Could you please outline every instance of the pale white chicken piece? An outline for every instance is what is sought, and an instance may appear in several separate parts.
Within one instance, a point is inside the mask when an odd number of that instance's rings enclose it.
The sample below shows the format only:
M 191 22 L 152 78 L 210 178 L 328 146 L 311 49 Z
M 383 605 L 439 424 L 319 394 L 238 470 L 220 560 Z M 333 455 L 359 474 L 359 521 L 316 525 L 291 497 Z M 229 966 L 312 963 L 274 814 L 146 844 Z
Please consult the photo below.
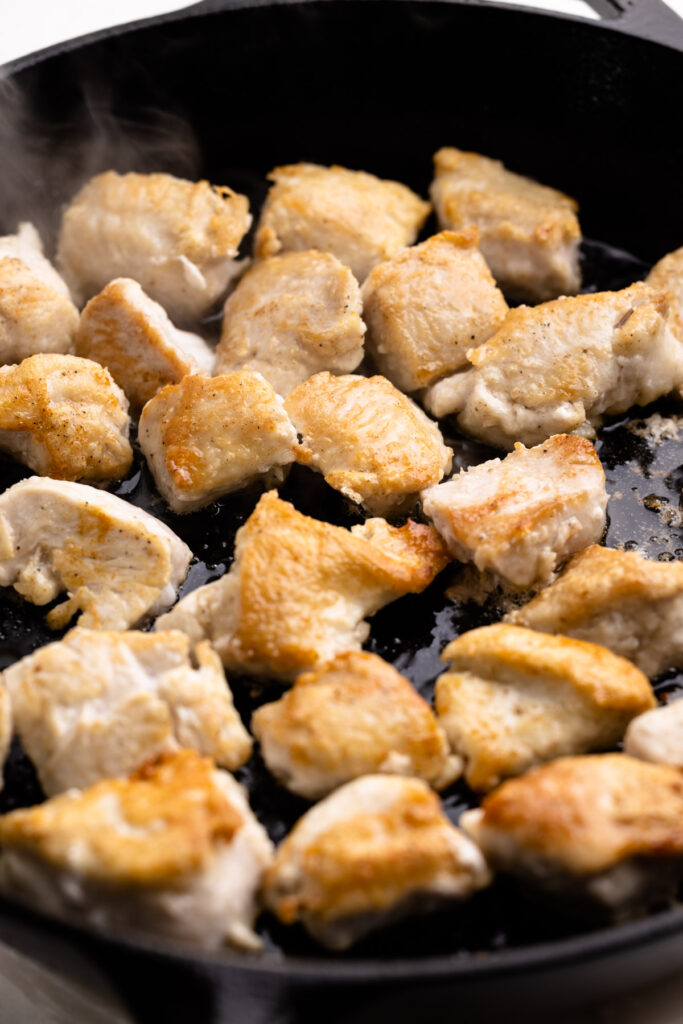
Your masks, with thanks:
M 352 271 L 361 284 L 375 265 L 394 256 L 402 247 L 413 243 L 430 210 L 430 205 L 405 186 L 397 182 L 379 179 L 374 175 L 337 166 L 327 167 L 309 163 L 301 163 L 276 168 L 267 176 L 273 182 L 263 207 L 256 233 L 255 246 L 256 255 L 261 258 L 281 252 L 315 249 L 333 254 Z
M 296 461 L 322 472 L 327 483 L 374 515 L 385 515 L 406 512 L 415 505 L 421 489 L 439 481 L 451 468 L 452 450 L 445 445 L 439 427 L 412 401 L 381 376 L 366 377 L 351 375 L 335 376 L 322 371 L 299 385 L 286 398 L 285 408 L 301 439 L 296 449 Z
M 403 249 L 391 259 L 376 266 L 365 281 L 362 291 L 364 319 L 367 325 L 366 348 L 381 372 L 404 392 L 414 392 L 457 370 L 467 363 L 467 351 L 486 341 L 502 323 L 508 308 L 478 247 L 478 233 L 475 227 L 460 232 L 444 231 L 415 246 Z
M 359 286 L 350 270 L 329 253 L 307 251 L 289 253 L 267 259 L 253 266 L 244 276 L 226 302 L 221 338 L 216 353 L 215 373 L 219 374 L 241 369 L 249 369 L 261 373 L 282 397 L 314 373 L 327 369 L 339 374 L 353 370 L 362 361 L 365 326 L 361 318 L 362 306 Z
M 647 761 L 663 764 L 667 764 L 683 770 L 683 701 L 679 698 L 664 706 L 655 708 L 640 715 L 629 724 L 624 740 L 624 750 L 626 754 Z
M 459 425 L 464 431 L 500 447 L 511 448 L 516 440 L 531 446 L 556 433 L 566 433 L 600 424 L 602 415 L 622 412 L 637 404 L 645 405 L 683 383 L 683 349 L 667 324 L 668 297 L 640 282 L 623 290 L 564 298 L 534 307 L 523 306 L 510 310 L 499 330 L 489 340 L 469 353 L 469 368 L 437 382 L 425 392 L 425 405 L 436 417 L 457 413 Z
M 188 374 L 211 374 L 214 363 L 214 352 L 199 335 L 177 329 L 162 307 L 147 296 L 137 282 L 126 278 L 119 278 L 112 281 L 97 295 L 89 301 L 82 313 L 75 341 L 77 354 L 96 361 L 107 367 L 115 381 L 123 389 L 136 413 L 165 385 L 177 383 Z
M 678 340 L 683 344 L 683 247 L 662 258 L 652 269 L 646 279 L 646 283 L 657 290 L 666 292 L 670 303 L 670 308 L 668 320 L 670 328 Z
M 566 904 L 572 914 L 588 911 L 622 919 L 672 897 L 683 870 L 683 773 L 668 766 L 652 765 L 618 753 L 562 758 L 509 781 L 485 798 L 481 808 L 465 812 L 459 821 L 479 846 L 492 868 L 521 877 Z
M 73 352 L 75 335 L 78 325 L 78 312 L 71 299 L 22 260 L 12 256 L 0 255 L 0 365 L 17 363 L 29 356 L 43 352 L 68 353 Z
M 473 562 L 480 571 L 490 570 L 514 586 L 525 587 L 548 579 L 554 570 L 571 555 L 600 539 L 604 531 L 607 500 L 604 471 L 592 444 L 584 438 L 560 433 L 531 449 L 517 443 L 513 452 L 504 458 L 491 460 L 462 471 L 448 482 L 431 487 L 422 493 L 423 510 L 445 541 L 451 554 L 462 562 Z
M 434 155 L 435 178 L 429 191 L 441 226 L 457 230 L 472 225 L 477 226 L 481 234 L 480 249 L 498 284 L 509 296 L 534 302 L 546 301 L 561 295 L 574 294 L 580 289 L 579 247 L 581 233 L 577 215 L 578 203 L 559 191 L 507 170 L 501 162 L 473 153 L 446 146 Z
M 234 258 L 251 222 L 248 199 L 226 187 L 210 185 L 207 181 L 192 182 L 162 173 L 143 174 L 108 171 L 91 178 L 76 195 L 63 215 L 57 250 L 57 262 L 79 303 L 85 301 L 117 277 L 133 277 L 155 301 L 160 302 L 173 321 L 186 322 L 204 315 L 222 296 L 239 267 Z
M 444 546 L 430 527 L 411 521 L 401 528 L 392 527 L 382 519 L 372 519 L 349 530 L 307 517 L 271 490 L 261 497 L 254 511 L 236 535 L 234 560 L 227 575 L 190 593 L 157 622 L 157 628 L 184 630 L 194 641 L 209 639 L 228 669 L 269 679 L 288 680 L 345 650 L 359 649 L 369 634 L 369 625 L 363 620 L 388 603 L 408 593 L 418 593 L 425 589 L 447 562 Z
M 648 678 L 627 660 L 616 656 L 604 647 L 565 637 L 557 637 L 510 625 L 496 624 L 467 632 L 449 644 L 442 653 L 442 660 L 450 662 L 450 668 L 436 681 L 435 708 L 454 752 L 466 760 L 465 778 L 472 789 L 479 791 L 491 790 L 507 777 L 517 775 L 532 767 L 561 756 L 608 749 L 622 739 L 628 723 L 638 714 L 654 707 L 656 703 Z
M 287 925 L 300 921 L 315 939 L 332 949 L 343 950 L 369 933 L 412 913 L 425 913 L 444 904 L 463 899 L 489 884 L 491 875 L 478 848 L 444 815 L 438 798 L 422 780 L 385 775 L 368 775 L 344 785 L 307 812 L 277 849 L 275 859 L 265 876 L 264 902 Z
M 244 370 L 211 378 L 185 377 L 179 384 L 166 386 L 146 405 L 140 418 L 139 441 L 160 492 L 173 510 L 180 513 L 199 508 L 262 477 L 268 477 L 273 483 L 282 480 L 285 468 L 295 460 L 296 432 L 283 407 L 282 400 L 260 373 Z
M 258 893 L 265 870 L 273 859 L 273 846 L 250 809 L 245 792 L 232 776 L 215 768 L 212 761 L 188 749 L 172 754 L 165 754 L 141 767 L 130 779 L 105 779 L 82 791 L 76 788 L 31 808 L 18 810 L 0 817 L 0 890 L 47 913 L 76 924 L 87 924 L 107 934 L 121 930 L 213 950 L 226 943 L 253 950 L 262 944 L 253 930 Z
M 506 621 L 548 633 L 558 633 L 599 644 L 632 661 L 651 679 L 668 668 L 683 667 L 683 563 L 651 561 L 635 553 L 593 545 L 573 557 L 562 575 L 527 604 L 507 614 Z
M 251 725 L 268 768 L 288 790 L 315 801 L 344 783 L 363 775 L 382 773 L 421 777 L 436 789 L 443 789 L 459 776 L 462 766 L 461 758 L 450 755 L 447 740 L 430 707 L 407 680 L 379 656 L 361 651 L 346 651 L 316 670 L 299 676 L 294 686 L 278 701 L 263 705 L 254 712 Z
M 0 236 L 0 258 L 10 257 L 18 259 L 28 266 L 35 275 L 51 288 L 59 293 L 67 299 L 71 298 L 67 284 L 44 254 L 42 241 L 38 232 L 31 222 L 21 222 L 15 235 Z
M 155 633 L 98 631 L 75 628 L 62 641 L 45 646 L 6 669 L 2 678 L 12 701 L 15 726 L 25 750 L 35 766 L 44 791 L 50 796 L 73 787 L 84 788 L 104 778 L 126 777 L 146 761 L 164 752 L 191 748 L 211 757 L 224 768 L 237 769 L 251 756 L 252 742 L 238 715 L 218 656 L 206 642 L 194 646 L 183 633 L 172 631 Z
M 193 552 L 164 524 L 146 512 L 109 493 L 87 485 L 41 477 L 31 477 L 12 486 L 0 496 L 0 586 L 11 586 L 33 604 L 46 605 L 66 590 L 68 599 L 48 612 L 47 623 L 52 628 L 63 628 L 79 610 L 81 627 L 124 630 L 165 610 L 175 599 L 178 587 L 185 577 Z
M 103 482 L 124 477 L 131 466 L 133 455 L 128 436 L 130 425 L 127 400 L 106 369 L 94 362 L 71 355 L 39 354 L 27 358 L 17 365 L 0 367 L 0 449 L 7 452 L 39 474 L 59 479 Z

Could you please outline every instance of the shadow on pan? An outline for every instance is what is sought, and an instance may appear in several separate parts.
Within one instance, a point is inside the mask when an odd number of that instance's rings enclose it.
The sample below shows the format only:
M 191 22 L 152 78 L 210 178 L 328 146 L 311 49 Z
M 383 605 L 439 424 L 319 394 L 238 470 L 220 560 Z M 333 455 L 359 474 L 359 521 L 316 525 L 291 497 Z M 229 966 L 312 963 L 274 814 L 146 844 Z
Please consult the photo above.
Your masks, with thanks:
M 130 30 L 116 30 L 15 63 L 0 85 L 0 225 L 13 231 L 18 219 L 32 219 L 52 241 L 60 209 L 86 178 L 109 167 L 199 175 L 248 193 L 255 209 L 262 202 L 270 167 L 300 160 L 345 164 L 403 181 L 425 195 L 431 176 L 431 154 L 443 144 L 481 151 L 579 198 L 584 234 L 601 241 L 583 246 L 587 289 L 619 288 L 642 276 L 654 260 L 683 242 L 683 210 L 679 198 L 683 140 L 671 117 L 683 102 L 683 29 L 652 0 L 620 7 L 597 0 L 612 19 L 599 23 L 475 4 L 362 0 L 316 0 L 308 3 L 207 4 Z M 638 923 L 588 933 L 534 905 L 502 881 L 460 910 L 397 927 L 341 957 L 322 952 L 297 931 L 263 920 L 266 950 L 260 957 L 155 950 L 143 943 L 102 939 L 45 921 L 9 904 L 0 907 L 0 938 L 69 974 L 69 950 L 77 950 L 105 971 L 142 1021 L 279 1021 L 318 1019 L 359 1022 L 390 1013 L 395 1020 L 437 1020 L 456 1009 L 473 1020 L 496 1019 L 513 998 L 517 1009 L 540 1013 L 639 985 L 671 970 L 683 960 L 683 912 L 667 908 Z M 658 444 L 640 435 L 637 422 L 654 412 L 678 418 L 683 408 L 671 401 L 610 424 L 601 433 L 599 448 L 612 494 L 607 544 L 644 548 L 651 557 L 678 558 L 683 554 L 683 532 L 662 509 L 678 509 L 683 471 L 683 433 Z M 427 697 L 439 670 L 438 653 L 453 635 L 500 616 L 494 600 L 482 609 L 449 604 L 440 579 L 421 599 L 405 598 L 374 617 L 369 647 L 395 663 Z M 189 516 L 175 517 L 159 500 L 139 456 L 129 478 L 114 490 L 171 524 L 197 555 L 186 590 L 228 571 L 234 533 L 253 508 L 259 491 L 248 491 Z M 8 592 L 0 597 L 0 664 L 6 664 L 51 639 L 40 612 Z M 272 782 L 256 756 L 243 772 L 257 812 L 277 840 L 306 807 Z M 354 515 L 320 478 L 297 467 L 281 492 L 304 512 L 349 526 Z M 2 810 L 41 798 L 30 766 L 15 746 L 8 768 Z M 452 435 L 460 465 L 490 457 L 490 451 Z M 446 809 L 454 819 L 471 800 L 464 786 L 445 794 Z M 264 698 L 236 680 L 236 700 L 244 716 Z M 3 488 L 26 474 L 8 461 L 0 465 Z M 680 684 L 674 675 L 659 684 L 662 695 Z

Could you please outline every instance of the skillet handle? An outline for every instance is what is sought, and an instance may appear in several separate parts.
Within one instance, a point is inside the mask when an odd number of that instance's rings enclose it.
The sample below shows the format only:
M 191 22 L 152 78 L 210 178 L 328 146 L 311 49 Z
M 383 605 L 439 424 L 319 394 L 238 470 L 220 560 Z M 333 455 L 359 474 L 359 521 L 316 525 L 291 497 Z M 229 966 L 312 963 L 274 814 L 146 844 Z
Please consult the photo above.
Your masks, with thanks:
M 683 20 L 662 0 L 586 0 L 600 16 L 605 27 L 630 35 L 650 40 L 683 51 Z M 183 10 L 182 14 L 199 15 L 234 8 L 261 6 L 269 0 L 200 0 Z M 482 0 L 446 0 L 455 3 L 480 6 Z M 294 2 L 294 0 L 275 0 L 276 3 Z M 528 12 L 529 7 L 519 8 Z

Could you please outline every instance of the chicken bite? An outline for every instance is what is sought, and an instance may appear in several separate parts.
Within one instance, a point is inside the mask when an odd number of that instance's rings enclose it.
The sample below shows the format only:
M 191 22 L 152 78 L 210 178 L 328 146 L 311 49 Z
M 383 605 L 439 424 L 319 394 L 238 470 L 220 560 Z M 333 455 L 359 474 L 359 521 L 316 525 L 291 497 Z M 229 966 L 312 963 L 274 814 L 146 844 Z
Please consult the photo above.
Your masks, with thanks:
M 586 911 L 621 920 L 673 896 L 683 869 L 683 773 L 667 766 L 651 765 L 618 753 L 564 758 L 535 769 L 523 777 L 508 781 L 484 800 L 481 808 L 465 812 L 460 819 L 463 828 L 474 838 L 493 868 L 519 877 L 565 903 L 572 915 Z
M 0 256 L 0 365 L 16 363 L 34 354 L 44 352 L 73 353 L 75 332 L 78 326 L 78 311 L 70 299 L 22 260 L 11 256 Z
M 627 725 L 635 716 L 657 704 L 647 677 L 628 661 L 597 645 L 562 637 L 551 636 L 512 625 L 496 624 L 469 631 L 446 646 L 441 659 L 450 662 L 450 668 L 436 681 L 435 708 L 453 751 L 465 759 L 465 778 L 472 789 L 483 792 L 494 788 L 506 777 L 518 775 L 532 767 L 560 756 L 607 749 L 621 740 Z
M 105 779 L 84 790 L 73 789 L 36 806 L 0 816 L 0 890 L 53 916 L 109 933 L 123 930 L 212 950 L 226 943 L 254 950 L 262 945 L 253 928 L 261 879 L 273 856 L 273 845 L 251 811 L 244 790 L 228 773 L 215 769 L 211 760 L 189 750 L 164 754 L 142 766 L 130 779 Z
M 683 770 L 683 700 L 679 698 L 666 705 L 647 711 L 636 718 L 629 724 L 624 740 L 624 751 L 629 755 L 642 760 L 663 764 L 667 764 Z
M 436 483 L 451 469 L 452 450 L 445 445 L 439 428 L 417 405 L 399 391 L 385 377 L 337 376 L 322 372 L 298 385 L 285 401 L 285 408 L 301 439 L 296 449 L 296 460 L 321 472 L 328 484 L 376 516 L 407 512 L 416 503 L 420 489 Z
M 502 323 L 508 308 L 478 247 L 478 232 L 474 227 L 459 232 L 444 231 L 415 246 L 404 249 L 391 259 L 376 266 L 367 278 L 362 289 L 364 319 L 367 325 L 366 347 L 381 373 L 405 393 L 424 388 L 466 364 L 468 350 L 486 341 Z
M 4 784 L 3 773 L 3 767 L 10 749 L 13 732 L 13 721 L 11 701 L 9 693 L 4 685 L 0 685 L 0 790 L 2 790 Z
M 620 291 L 581 295 L 531 307 L 512 308 L 498 331 L 486 342 L 469 353 L 469 368 L 435 383 L 425 393 L 425 405 L 436 417 L 457 414 L 459 426 L 466 432 L 502 448 L 511 448 L 516 440 L 531 446 L 556 433 L 566 433 L 599 425 L 603 415 L 624 412 L 635 404 L 645 405 L 683 383 L 683 348 L 667 326 L 668 298 L 640 282 Z
M 175 599 L 178 587 L 185 577 L 193 552 L 164 524 L 146 512 L 109 493 L 87 485 L 32 476 L 12 486 L 0 496 L 0 586 L 11 586 L 29 602 L 44 606 L 65 590 L 69 598 L 52 609 L 46 617 L 49 628 L 63 628 L 80 610 L 80 627 L 123 630 L 165 610 Z
M 276 482 L 282 479 L 284 468 L 294 461 L 296 432 L 283 408 L 282 401 L 259 373 L 244 370 L 211 378 L 187 377 L 178 384 L 165 387 L 145 406 L 140 421 L 139 442 L 161 493 L 174 511 L 181 513 L 199 508 L 230 492 L 266 475 Z
M 457 230 L 472 225 L 478 226 L 481 236 L 481 251 L 496 280 L 505 293 L 517 299 L 538 302 L 577 292 L 580 288 L 579 247 L 581 233 L 577 216 L 578 203 L 559 191 L 507 170 L 501 162 L 473 153 L 447 147 L 434 154 L 435 178 L 429 191 L 441 226 Z
M 299 676 L 294 686 L 278 701 L 263 705 L 254 712 L 251 725 L 269 770 L 291 791 L 311 800 L 317 800 L 344 783 L 363 775 L 381 773 L 420 777 L 436 788 L 443 789 L 459 776 L 462 765 L 460 758 L 450 755 L 447 740 L 430 707 L 402 675 L 376 655 L 361 651 L 346 651 L 316 670 Z
M 261 373 L 282 396 L 313 374 L 325 368 L 340 374 L 355 369 L 362 359 L 365 326 L 361 318 L 362 306 L 359 287 L 351 271 L 328 252 L 307 251 L 288 253 L 268 259 L 253 266 L 244 276 L 226 302 L 221 338 L 216 353 L 215 373 L 220 374 L 239 369 L 249 369 Z
M 213 757 L 219 765 L 234 770 L 248 760 L 253 743 L 234 707 L 220 660 L 207 642 L 193 646 L 185 635 L 176 631 L 154 633 L 94 631 L 75 627 L 62 641 L 45 646 L 6 669 L 2 679 L 11 697 L 15 724 L 25 750 L 35 765 L 44 791 L 50 796 L 73 787 L 84 788 L 104 778 L 125 777 L 155 755 L 185 747 Z
M 119 278 L 112 281 L 97 295 L 89 301 L 81 315 L 75 342 L 77 354 L 99 362 L 108 369 L 119 386 L 123 388 L 136 414 L 164 385 L 177 383 L 188 374 L 211 374 L 214 362 L 214 353 L 207 343 L 197 335 L 176 328 L 162 307 L 147 296 L 137 282 L 126 278 Z
M 562 575 L 527 604 L 509 613 L 505 621 L 548 633 L 558 633 L 603 645 L 615 653 L 632 661 L 651 679 L 666 669 L 683 667 L 683 563 L 650 561 L 634 553 L 593 545 L 573 557 Z
M 27 358 L 17 365 L 0 367 L 0 450 L 7 452 L 39 474 L 59 479 L 104 482 L 120 478 L 127 473 L 132 463 L 133 453 L 128 439 L 129 423 L 127 400 L 106 369 L 89 360 L 69 355 L 41 354 Z
M 333 950 L 344 950 L 372 931 L 413 913 L 424 913 L 448 903 L 461 900 L 489 884 L 490 875 L 479 849 L 443 815 L 438 798 L 422 780 L 372 774 L 346 784 L 307 812 L 277 850 L 274 862 L 265 875 L 264 896 L 266 904 L 286 925 L 300 921 L 314 938 Z
M 40 279 L 53 290 L 70 300 L 71 296 L 66 283 L 44 254 L 42 241 L 38 232 L 34 225 L 29 222 L 21 222 L 15 235 L 0 236 L 0 258 L 11 257 L 22 261 Z
M 460 472 L 450 481 L 429 488 L 422 493 L 423 510 L 445 541 L 451 554 L 462 562 L 473 562 L 480 571 L 490 570 L 514 586 L 525 587 L 548 579 L 554 570 L 570 555 L 599 540 L 604 530 L 607 499 L 604 470 L 592 444 L 581 436 L 560 434 L 552 437 L 542 444 L 529 449 L 520 444 L 504 459 L 494 459 Z
M 158 619 L 157 628 L 183 630 L 194 640 L 209 639 L 228 669 L 268 679 L 288 680 L 345 650 L 359 649 L 369 634 L 369 625 L 363 620 L 388 603 L 408 593 L 418 593 L 424 590 L 448 561 L 443 546 L 432 528 L 410 521 L 400 528 L 393 527 L 381 519 L 372 519 L 348 530 L 305 516 L 271 490 L 261 497 L 252 515 L 236 534 L 234 560 L 227 575 L 186 595 L 172 611 Z
M 683 343 L 683 247 L 662 258 L 652 269 L 646 279 L 646 283 L 657 290 L 666 292 L 670 305 L 668 321 L 671 329 L 679 342 Z
M 413 243 L 430 210 L 430 205 L 405 186 L 397 182 L 379 179 L 374 175 L 337 166 L 327 167 L 309 163 L 301 163 L 276 168 L 267 176 L 273 182 L 263 207 L 256 233 L 255 246 L 256 255 L 261 258 L 283 252 L 315 249 L 333 254 L 349 268 L 361 283 L 375 265 L 394 256 L 402 247 Z
M 238 268 L 234 259 L 251 222 L 248 199 L 226 187 L 210 185 L 207 181 L 192 182 L 162 173 L 143 174 L 108 171 L 91 178 L 76 195 L 63 215 L 56 260 L 75 296 L 84 302 L 115 278 L 128 277 L 138 281 L 150 297 L 161 304 L 173 321 L 185 322 L 202 316 L 220 299 Z

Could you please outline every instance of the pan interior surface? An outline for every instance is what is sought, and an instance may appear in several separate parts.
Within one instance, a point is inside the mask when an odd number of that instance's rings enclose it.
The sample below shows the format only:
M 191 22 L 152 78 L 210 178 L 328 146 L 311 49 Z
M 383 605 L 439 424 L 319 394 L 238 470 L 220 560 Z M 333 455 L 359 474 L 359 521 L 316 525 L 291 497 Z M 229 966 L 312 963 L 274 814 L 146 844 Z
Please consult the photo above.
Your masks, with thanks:
M 670 203 L 679 192 L 683 140 L 671 130 L 671 113 L 681 95 L 681 54 L 598 26 L 535 14 L 445 3 L 330 1 L 243 8 L 165 22 L 99 40 L 18 70 L 0 94 L 0 138 L 9 158 L 0 170 L 3 230 L 14 230 L 18 218 L 32 219 L 52 239 L 60 208 L 87 177 L 104 169 L 165 170 L 190 177 L 202 176 L 248 194 L 255 211 L 266 193 L 266 174 L 274 165 L 305 160 L 358 168 L 402 181 L 426 195 L 434 150 L 450 144 L 503 158 L 507 165 L 578 197 L 585 235 L 583 258 L 586 290 L 620 288 L 645 275 L 653 261 L 683 242 L 683 211 Z M 464 906 L 372 937 L 340 959 L 320 949 L 299 929 L 286 929 L 265 916 L 260 927 L 266 946 L 257 969 L 296 963 L 328 973 L 363 964 L 463 964 L 515 962 L 526 948 L 571 949 L 586 927 L 555 915 L 503 879 Z M 597 443 L 611 495 L 607 546 L 635 548 L 663 561 L 683 557 L 683 531 L 680 498 L 683 481 L 683 404 L 674 398 L 605 425 Z M 424 595 L 402 599 L 374 617 L 367 648 L 390 660 L 430 700 L 442 649 L 456 634 L 501 617 L 497 595 L 481 606 L 451 603 L 443 594 L 451 579 L 446 572 Z M 256 487 L 187 516 L 174 516 L 160 500 L 138 450 L 129 478 L 110 489 L 167 522 L 190 546 L 196 557 L 181 594 L 228 571 L 235 535 L 262 493 Z M 56 638 L 43 623 L 45 611 L 24 603 L 12 590 L 0 593 L 0 667 Z M 308 805 L 277 786 L 256 755 L 239 776 L 248 785 L 256 812 L 277 842 Z M 319 477 L 297 466 L 280 493 L 306 514 L 347 526 L 360 519 Z M 7 766 L 0 808 L 4 811 L 42 799 L 32 768 L 16 744 Z M 661 929 L 683 928 L 679 912 L 663 910 L 640 926 L 608 929 L 615 941 L 647 941 Z M 236 702 L 246 721 L 255 706 L 278 695 L 277 687 L 262 691 L 246 680 L 230 679 Z M 461 466 L 500 454 L 456 435 L 444 428 Z M 455 820 L 474 799 L 462 783 L 444 793 L 445 810 Z M 9 459 L 0 465 L 2 489 L 28 474 Z M 653 439 L 653 415 L 672 422 L 670 437 Z M 656 682 L 662 696 L 683 685 L 676 673 Z M 641 131 L 647 160 L 634 156 Z M 236 964 L 240 958 L 228 953 L 215 961 Z

